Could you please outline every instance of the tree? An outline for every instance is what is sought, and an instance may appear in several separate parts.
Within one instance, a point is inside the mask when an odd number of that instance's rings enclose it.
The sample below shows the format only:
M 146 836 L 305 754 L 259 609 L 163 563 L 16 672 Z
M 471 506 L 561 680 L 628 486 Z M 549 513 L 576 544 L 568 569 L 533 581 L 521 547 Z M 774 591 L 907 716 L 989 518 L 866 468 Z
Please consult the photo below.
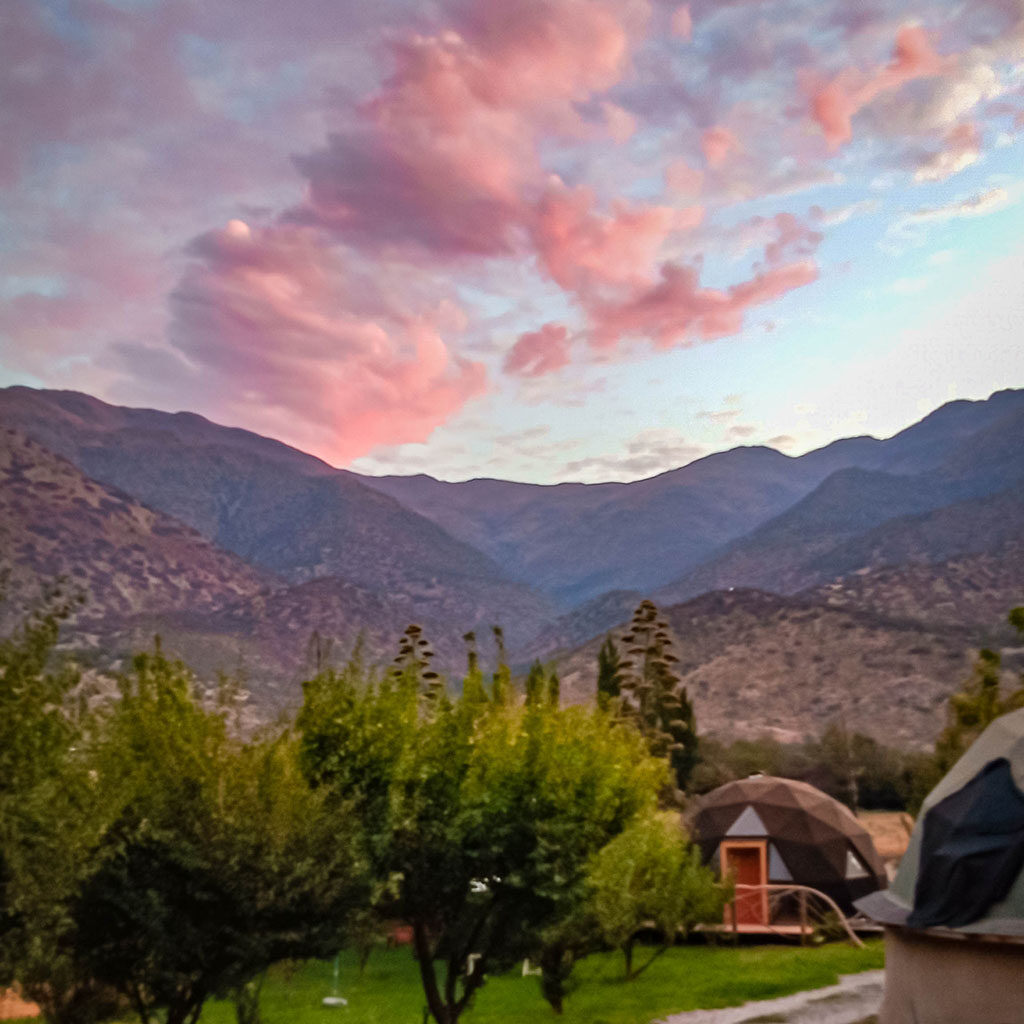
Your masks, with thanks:
M 993 720 L 1001 715 L 1024 706 L 1024 673 L 1020 679 L 1020 685 L 1008 694 L 1002 692 L 1002 658 L 999 651 L 985 648 L 979 651 L 972 674 L 963 689 L 950 697 L 947 713 L 947 724 L 936 744 L 936 759 L 941 773 L 947 772 L 965 751 Z M 1008 621 L 1024 638 L 1024 607 L 1016 607 L 1009 612 Z
M 653 756 L 668 758 L 675 784 L 679 790 L 685 790 L 699 758 L 695 714 L 686 690 L 672 666 L 679 661 L 673 650 L 669 624 L 661 618 L 654 603 L 646 599 L 637 608 L 622 641 L 629 657 L 619 663 L 619 670 L 625 673 L 619 687 L 628 699 L 620 705 L 645 738 Z
M 527 705 L 544 702 L 557 706 L 560 700 L 560 682 L 557 672 L 553 666 L 546 669 L 536 660 L 530 667 L 525 684 L 525 700 Z
M 594 858 L 589 877 L 592 889 L 591 904 L 605 941 L 624 952 L 626 979 L 635 978 L 671 945 L 679 934 L 684 936 L 695 924 L 720 920 L 728 896 L 727 887 L 717 881 L 712 871 L 702 865 L 699 849 L 687 841 L 676 814 L 657 814 L 640 818 L 603 848 Z M 637 932 L 651 925 L 661 934 L 662 944 L 643 965 L 634 970 L 633 955 Z
M 195 1024 L 207 997 L 239 991 L 279 959 L 328 955 L 340 946 L 347 916 L 364 898 L 352 825 L 338 829 L 342 808 L 327 808 L 328 794 L 311 791 L 300 769 L 296 742 L 288 734 L 244 742 L 229 733 L 222 709 L 201 706 L 190 675 L 182 663 L 168 660 L 158 648 L 135 658 L 133 673 L 122 680 L 121 700 L 113 711 L 95 762 L 100 784 L 120 796 L 120 814 L 104 838 L 102 863 L 83 885 L 74 907 L 78 954 L 96 978 L 115 987 L 127 997 L 143 1024 L 163 1018 L 169 1024 Z
M 598 653 L 597 698 L 600 707 L 605 708 L 620 697 L 624 678 L 620 657 L 616 644 L 609 634 L 605 639 Z
M 593 854 L 651 803 L 664 775 L 634 731 L 592 710 L 561 708 L 545 699 L 522 705 L 505 698 L 505 681 L 496 677 L 499 699 L 487 699 L 476 686 L 464 687 L 462 696 L 426 703 L 416 675 L 380 679 L 352 670 L 325 673 L 305 684 L 305 702 L 299 717 L 305 766 L 309 779 L 349 805 L 361 824 L 376 877 L 394 883 L 386 912 L 411 924 L 426 1004 L 437 1024 L 455 1024 L 490 971 L 542 948 L 545 934 L 583 899 L 586 865 Z
M 96 863 L 97 848 L 111 810 L 89 777 L 88 748 L 97 720 L 91 713 L 75 666 L 54 660 L 61 622 L 79 602 L 66 596 L 59 584 L 45 592 L 41 603 L 9 636 L 0 641 L 0 985 L 17 979 L 50 1022 L 86 1024 L 116 1009 L 116 998 L 81 968 L 74 951 L 74 927 L 69 908 L 80 882 Z

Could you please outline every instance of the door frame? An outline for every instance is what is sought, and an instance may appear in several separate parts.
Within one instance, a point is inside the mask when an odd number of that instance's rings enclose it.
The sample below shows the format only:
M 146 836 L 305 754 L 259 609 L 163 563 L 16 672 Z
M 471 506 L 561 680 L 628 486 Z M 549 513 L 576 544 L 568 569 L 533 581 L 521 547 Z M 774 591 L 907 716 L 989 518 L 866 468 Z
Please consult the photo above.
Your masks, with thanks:
M 734 849 L 755 849 L 759 851 L 759 858 L 761 885 L 765 887 L 768 883 L 768 839 L 744 839 L 742 840 L 723 840 L 719 847 L 720 873 L 723 880 L 728 877 L 727 862 L 727 852 Z M 762 888 L 760 896 L 762 924 L 766 927 L 770 924 L 768 900 L 768 893 L 766 888 Z M 726 907 L 726 923 L 737 927 L 735 908 L 735 900 Z M 727 920 L 731 914 L 732 921 Z M 753 895 L 747 894 L 748 899 Z

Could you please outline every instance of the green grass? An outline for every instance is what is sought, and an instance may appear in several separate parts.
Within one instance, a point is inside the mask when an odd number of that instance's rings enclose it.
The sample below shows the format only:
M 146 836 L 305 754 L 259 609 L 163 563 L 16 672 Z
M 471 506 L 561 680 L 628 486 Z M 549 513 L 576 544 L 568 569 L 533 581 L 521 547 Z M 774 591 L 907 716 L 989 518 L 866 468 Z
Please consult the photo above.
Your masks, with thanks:
M 467 1024 L 606 1024 L 644 1024 L 673 1012 L 740 1005 L 750 1000 L 771 998 L 835 983 L 840 975 L 884 966 L 883 941 L 873 939 L 863 951 L 838 943 L 816 948 L 769 946 L 734 948 L 727 946 L 684 946 L 668 951 L 635 981 L 623 982 L 621 954 L 596 954 L 580 962 L 573 975 L 576 987 L 568 996 L 562 1018 L 556 1017 L 540 995 L 537 977 L 522 978 L 518 971 L 490 978 L 462 1020 Z M 265 1024 L 422 1024 L 424 1003 L 416 965 L 408 949 L 374 952 L 363 977 L 359 979 L 353 956 L 342 954 L 339 992 L 349 1000 L 348 1008 L 323 1008 L 320 1000 L 331 993 L 333 964 L 313 961 L 290 972 L 275 969 L 264 984 L 262 1005 Z M 201 1024 L 235 1024 L 230 1003 L 213 1002 L 205 1009 Z

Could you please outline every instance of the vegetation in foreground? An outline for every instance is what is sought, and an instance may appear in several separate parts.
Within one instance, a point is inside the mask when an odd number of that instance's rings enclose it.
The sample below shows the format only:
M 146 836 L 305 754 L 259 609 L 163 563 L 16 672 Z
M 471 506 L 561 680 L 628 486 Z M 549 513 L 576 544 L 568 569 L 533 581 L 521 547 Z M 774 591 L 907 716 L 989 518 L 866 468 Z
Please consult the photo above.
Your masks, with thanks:
M 233 686 L 205 696 L 186 667 L 155 650 L 138 656 L 120 680 L 120 700 L 95 704 L 76 671 L 55 656 L 59 622 L 72 608 L 56 594 L 52 602 L 0 645 L 0 984 L 18 979 L 52 1024 L 87 1024 L 132 1015 L 147 1024 L 196 1024 L 209 1000 L 230 998 L 239 1024 L 260 1024 L 262 980 L 280 962 L 322 957 L 345 945 L 363 958 L 390 920 L 408 926 L 418 954 L 374 1000 L 395 1021 L 402 977 L 419 978 L 411 1018 L 454 1024 L 467 1012 L 484 1021 L 505 991 L 516 1014 L 531 992 L 574 1020 L 646 1020 L 668 1011 L 650 993 L 664 990 L 670 1008 L 735 1003 L 829 983 L 836 972 L 817 951 L 676 951 L 669 942 L 701 921 L 719 920 L 728 891 L 700 862 L 676 820 L 657 815 L 657 807 L 674 807 L 700 759 L 692 707 L 675 674 L 668 636 L 652 604 L 641 604 L 623 660 L 608 659 L 591 707 L 561 707 L 557 675 L 537 665 L 520 694 L 503 658 L 486 681 L 472 650 L 461 694 L 453 696 L 430 666 L 430 648 L 417 626 L 407 630 L 396 666 L 384 676 L 355 660 L 340 672 L 326 670 L 305 684 L 305 704 L 295 724 L 248 736 L 239 727 Z M 997 714 L 1021 704 L 1021 691 L 1002 695 L 998 667 L 985 651 L 974 679 L 953 700 L 938 754 L 960 750 Z M 650 921 L 663 936 L 657 957 L 633 968 L 633 934 Z M 526 955 L 541 966 L 540 985 L 504 974 Z M 620 948 L 626 971 L 605 970 L 601 944 Z M 1015 608 L 1010 622 L 1022 629 L 1024 614 Z M 685 970 L 663 974 L 681 956 Z
M 843 943 L 811 948 L 792 946 L 677 946 L 666 951 L 638 980 L 624 984 L 620 953 L 595 953 L 578 962 L 573 979 L 575 985 L 561 1018 L 556 1018 L 545 1003 L 536 977 L 523 977 L 518 969 L 488 979 L 464 1018 L 466 1024 L 537 1024 L 538 1020 L 560 1020 L 567 1024 L 644 1024 L 675 1012 L 731 1006 L 834 984 L 840 975 L 881 968 L 885 959 L 881 940 L 870 940 L 864 950 Z M 267 1023 L 303 1024 L 418 1024 L 423 1018 L 424 1002 L 416 965 L 408 949 L 374 952 L 360 978 L 355 954 L 341 955 L 339 993 L 349 1001 L 344 1009 L 323 1007 L 322 999 L 333 992 L 333 961 L 311 962 L 292 969 L 275 968 L 264 983 L 262 1005 Z M 227 1001 L 210 1002 L 203 1013 L 202 1024 L 235 1024 L 234 1007 Z

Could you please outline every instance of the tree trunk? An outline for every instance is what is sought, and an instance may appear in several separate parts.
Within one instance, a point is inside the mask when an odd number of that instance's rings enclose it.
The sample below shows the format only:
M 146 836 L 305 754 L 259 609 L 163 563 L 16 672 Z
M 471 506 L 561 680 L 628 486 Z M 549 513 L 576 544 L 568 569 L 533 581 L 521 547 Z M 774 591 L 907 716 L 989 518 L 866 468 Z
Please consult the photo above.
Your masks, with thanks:
M 625 960 L 625 975 L 627 980 L 631 979 L 633 975 L 632 973 L 633 955 L 634 941 L 632 937 L 626 941 L 623 947 L 623 951 Z
M 438 986 L 434 965 L 434 959 L 426 924 L 420 920 L 414 920 L 413 925 L 414 946 L 424 992 L 429 1010 L 438 1024 L 455 1024 L 456 1018 L 451 1015 L 451 1008 L 445 1003 Z
M 541 974 L 541 986 L 542 994 L 549 1003 L 556 1014 L 562 1014 L 565 991 L 565 982 L 571 967 L 566 971 L 566 948 L 559 944 L 546 947 L 542 950 L 540 958 Z

